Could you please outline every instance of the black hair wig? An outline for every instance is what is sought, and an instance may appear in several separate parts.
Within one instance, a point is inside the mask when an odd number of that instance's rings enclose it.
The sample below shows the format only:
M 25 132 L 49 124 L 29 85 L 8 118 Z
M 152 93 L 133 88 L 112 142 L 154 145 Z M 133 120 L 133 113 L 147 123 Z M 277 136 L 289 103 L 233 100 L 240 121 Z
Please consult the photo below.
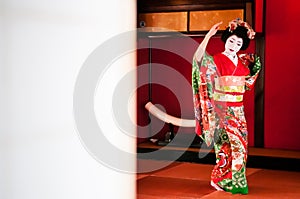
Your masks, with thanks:
M 250 43 L 250 40 L 247 33 L 248 29 L 242 26 L 237 26 L 236 29 L 231 32 L 229 31 L 229 27 L 224 31 L 221 37 L 221 40 L 225 43 L 230 36 L 235 35 L 240 38 L 242 38 L 243 42 L 243 44 L 241 48 L 241 50 L 246 50 L 248 47 Z

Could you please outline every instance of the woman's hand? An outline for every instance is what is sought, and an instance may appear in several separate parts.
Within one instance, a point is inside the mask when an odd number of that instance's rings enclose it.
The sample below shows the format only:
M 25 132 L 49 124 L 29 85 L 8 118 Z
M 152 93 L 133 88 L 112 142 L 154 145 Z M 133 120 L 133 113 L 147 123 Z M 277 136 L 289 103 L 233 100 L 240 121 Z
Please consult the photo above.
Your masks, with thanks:
M 211 37 L 215 35 L 220 28 L 220 26 L 223 22 L 222 21 L 218 23 L 214 25 L 213 25 L 207 34 L 208 37 Z

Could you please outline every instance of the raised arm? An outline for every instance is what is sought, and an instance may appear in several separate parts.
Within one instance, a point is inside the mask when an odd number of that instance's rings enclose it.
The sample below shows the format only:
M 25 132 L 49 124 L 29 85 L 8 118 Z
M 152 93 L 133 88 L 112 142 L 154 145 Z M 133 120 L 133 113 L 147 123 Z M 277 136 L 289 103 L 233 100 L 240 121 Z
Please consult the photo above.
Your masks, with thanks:
M 197 49 L 195 55 L 196 60 L 199 62 L 200 62 L 204 54 L 208 43 L 211 37 L 215 35 L 219 29 L 221 24 L 223 23 L 221 22 L 218 23 L 212 26 L 208 33 L 205 36 L 203 40 Z

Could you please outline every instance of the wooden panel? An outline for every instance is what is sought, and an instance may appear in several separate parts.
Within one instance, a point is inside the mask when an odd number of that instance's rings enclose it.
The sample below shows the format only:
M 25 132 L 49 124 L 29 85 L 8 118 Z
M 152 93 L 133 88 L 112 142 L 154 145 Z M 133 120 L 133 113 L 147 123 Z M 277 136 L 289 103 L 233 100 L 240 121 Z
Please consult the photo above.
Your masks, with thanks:
M 162 28 L 166 29 L 178 31 L 187 31 L 187 12 L 167 12 L 165 13 L 143 13 L 138 15 L 139 26 L 142 27 L 149 27 L 147 28 L 154 27 Z M 148 31 L 163 31 L 156 28 L 151 28 L 153 29 L 148 29 Z
M 138 13 L 147 13 L 171 11 L 191 11 L 208 10 L 241 9 L 245 8 L 245 3 L 248 2 L 252 2 L 255 0 L 199 0 L 137 0 L 137 7 Z
M 254 22 L 252 12 L 253 8 L 253 4 L 249 2 L 247 4 L 246 2 L 245 17 L 245 21 L 249 23 L 252 27 L 254 27 L 253 20 Z
M 210 29 L 212 25 L 213 25 L 218 22 L 223 21 L 223 23 L 220 30 L 225 30 L 226 27 L 229 21 L 234 20 L 232 19 L 240 18 L 244 20 L 244 10 L 242 9 L 234 9 L 232 10 L 221 10 L 201 11 L 194 11 L 190 12 L 190 25 L 189 30 L 192 31 L 206 31 Z

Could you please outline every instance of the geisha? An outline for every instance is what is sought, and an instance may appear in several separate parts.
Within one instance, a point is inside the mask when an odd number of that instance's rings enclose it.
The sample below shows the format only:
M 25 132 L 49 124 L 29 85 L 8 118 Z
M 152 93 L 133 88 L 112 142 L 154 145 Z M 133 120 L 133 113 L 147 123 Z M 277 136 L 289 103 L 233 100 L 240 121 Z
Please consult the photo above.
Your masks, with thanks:
M 205 51 L 210 38 L 216 34 L 219 29 L 222 22 L 215 24 L 208 32 L 194 54 L 192 73 L 192 83 L 196 124 L 195 132 L 205 141 L 208 147 L 213 144 L 216 157 L 216 163 L 211 175 L 211 184 L 216 190 L 244 194 L 248 194 L 248 187 L 246 177 L 246 167 L 248 140 L 247 124 L 244 113 L 243 98 L 245 91 L 252 88 L 260 70 L 261 66 L 258 56 L 251 54 L 239 54 L 239 50 L 244 50 L 248 48 L 250 40 L 254 38 L 255 33 L 249 24 L 239 19 L 231 21 L 221 37 L 225 44 L 225 51 L 211 56 Z

